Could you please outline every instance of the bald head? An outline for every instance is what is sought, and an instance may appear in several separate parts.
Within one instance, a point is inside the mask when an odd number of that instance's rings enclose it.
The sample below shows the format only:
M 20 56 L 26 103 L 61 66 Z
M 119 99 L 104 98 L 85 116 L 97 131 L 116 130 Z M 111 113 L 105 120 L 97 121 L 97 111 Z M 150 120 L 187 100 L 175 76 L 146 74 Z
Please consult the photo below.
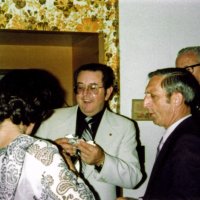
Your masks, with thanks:
M 178 53 L 176 60 L 176 67 L 181 68 L 185 68 L 193 74 L 194 76 L 198 81 L 200 84 L 200 46 L 196 46 L 198 47 L 188 47 L 181 49 Z

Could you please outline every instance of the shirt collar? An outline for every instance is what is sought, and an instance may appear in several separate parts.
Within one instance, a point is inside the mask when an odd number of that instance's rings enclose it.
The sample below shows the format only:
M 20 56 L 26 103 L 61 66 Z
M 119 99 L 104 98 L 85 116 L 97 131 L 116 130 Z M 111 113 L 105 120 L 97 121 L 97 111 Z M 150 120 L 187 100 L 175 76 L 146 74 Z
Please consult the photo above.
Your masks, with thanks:
M 101 111 L 93 116 L 91 116 L 94 120 L 95 122 L 97 118 L 98 120 L 100 117 L 100 120 L 106 108 L 105 106 Z M 85 119 L 87 116 L 81 112 L 80 108 L 78 108 L 78 114 L 80 117 Z
M 160 150 L 167 139 L 179 124 L 183 121 L 191 116 L 191 114 L 188 115 L 180 119 L 174 123 L 169 127 L 167 128 L 165 134 L 164 133 L 162 141 L 160 145 Z

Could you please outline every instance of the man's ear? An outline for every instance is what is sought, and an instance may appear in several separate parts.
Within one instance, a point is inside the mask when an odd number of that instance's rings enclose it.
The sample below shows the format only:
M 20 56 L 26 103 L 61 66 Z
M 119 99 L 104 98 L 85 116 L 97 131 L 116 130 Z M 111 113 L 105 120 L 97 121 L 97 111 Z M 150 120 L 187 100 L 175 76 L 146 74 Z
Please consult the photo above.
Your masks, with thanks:
M 108 88 L 107 88 L 105 92 L 106 92 L 105 95 L 105 101 L 108 101 L 109 100 L 111 96 L 113 91 L 113 87 L 112 86 Z
M 174 93 L 173 92 L 171 99 L 173 103 L 175 106 L 180 106 L 183 102 L 184 104 L 184 99 L 182 94 L 178 92 Z

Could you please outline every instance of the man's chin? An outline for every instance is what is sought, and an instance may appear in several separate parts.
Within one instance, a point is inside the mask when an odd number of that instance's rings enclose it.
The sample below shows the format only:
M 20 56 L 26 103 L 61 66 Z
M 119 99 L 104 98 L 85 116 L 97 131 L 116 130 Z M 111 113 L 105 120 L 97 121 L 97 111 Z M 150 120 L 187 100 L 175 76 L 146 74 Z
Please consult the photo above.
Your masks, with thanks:
M 80 110 L 87 116 L 93 116 L 94 113 L 92 112 L 94 112 L 93 109 L 87 108 L 89 107 L 85 107 Z
M 152 117 L 151 118 L 154 124 L 159 125 L 158 120 L 157 122 L 156 118 Z
M 156 120 L 152 120 L 154 124 L 158 126 L 163 127 L 163 125 L 157 121 Z

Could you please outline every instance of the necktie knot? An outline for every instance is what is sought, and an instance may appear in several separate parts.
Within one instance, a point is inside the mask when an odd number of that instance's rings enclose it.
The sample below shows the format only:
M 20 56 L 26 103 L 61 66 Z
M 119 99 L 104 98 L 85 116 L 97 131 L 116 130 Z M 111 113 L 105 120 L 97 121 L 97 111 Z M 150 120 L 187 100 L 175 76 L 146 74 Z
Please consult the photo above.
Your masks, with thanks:
M 86 123 L 89 123 L 87 124 L 92 123 L 93 119 L 92 117 L 86 117 L 85 119 Z
M 93 123 L 92 119 L 93 121 L 92 117 L 86 117 L 85 119 L 86 125 L 85 129 L 84 129 L 82 134 L 82 138 L 87 141 L 92 140 L 93 140 L 92 134 L 93 136 L 92 129 L 92 123 Z
M 91 117 L 87 117 L 86 116 L 85 121 L 89 128 L 92 133 L 92 128 L 93 118 Z

